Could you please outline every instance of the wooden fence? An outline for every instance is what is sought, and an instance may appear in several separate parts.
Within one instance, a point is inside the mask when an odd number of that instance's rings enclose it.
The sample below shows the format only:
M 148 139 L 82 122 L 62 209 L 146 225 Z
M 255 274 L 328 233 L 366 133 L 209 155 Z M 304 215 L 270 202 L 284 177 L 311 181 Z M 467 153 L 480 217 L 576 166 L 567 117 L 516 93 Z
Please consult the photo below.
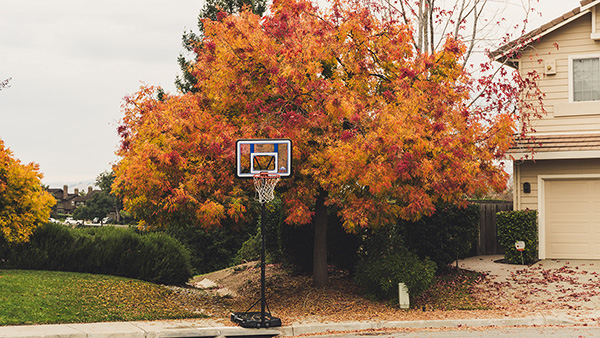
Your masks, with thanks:
M 480 234 L 478 243 L 477 254 L 480 255 L 486 255 L 501 254 L 504 252 L 502 247 L 499 245 L 498 241 L 496 219 L 496 213 L 500 211 L 509 211 L 513 210 L 513 205 L 512 201 L 473 201 L 476 203 L 480 204 L 481 208 L 480 229 Z

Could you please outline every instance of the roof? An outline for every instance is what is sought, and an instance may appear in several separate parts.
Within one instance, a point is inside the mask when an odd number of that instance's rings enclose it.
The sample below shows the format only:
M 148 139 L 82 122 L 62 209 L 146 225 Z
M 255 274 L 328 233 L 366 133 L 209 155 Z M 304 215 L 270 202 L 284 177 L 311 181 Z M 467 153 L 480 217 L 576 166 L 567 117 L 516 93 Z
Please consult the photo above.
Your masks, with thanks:
M 524 138 L 516 137 L 514 143 L 507 153 L 509 155 L 518 156 L 522 156 L 526 158 L 531 158 L 533 153 L 533 158 L 540 158 L 538 159 L 550 158 L 549 153 L 586 152 L 592 152 L 600 151 L 600 134 L 570 134 L 566 135 L 539 135 L 534 138 Z M 564 156 L 555 156 L 558 157 L 564 158 Z
M 501 59 L 512 56 L 517 51 L 524 46 L 532 42 L 562 26 L 578 18 L 582 15 L 588 13 L 590 8 L 600 3 L 600 0 L 584 0 L 580 2 L 580 6 L 575 8 L 531 31 L 491 52 L 491 56 L 495 59 Z

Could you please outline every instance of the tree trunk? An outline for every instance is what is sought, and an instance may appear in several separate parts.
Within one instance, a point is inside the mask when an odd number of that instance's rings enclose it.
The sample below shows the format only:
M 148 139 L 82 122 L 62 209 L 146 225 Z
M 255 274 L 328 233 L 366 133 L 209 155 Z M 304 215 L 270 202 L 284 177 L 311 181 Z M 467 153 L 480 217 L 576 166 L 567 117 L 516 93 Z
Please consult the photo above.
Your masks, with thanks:
M 326 286 L 328 282 L 327 259 L 327 208 L 325 205 L 325 200 L 327 195 L 326 191 L 321 190 L 317 198 L 315 208 L 314 229 L 315 227 L 314 238 L 313 265 L 313 285 L 316 287 L 321 287 Z

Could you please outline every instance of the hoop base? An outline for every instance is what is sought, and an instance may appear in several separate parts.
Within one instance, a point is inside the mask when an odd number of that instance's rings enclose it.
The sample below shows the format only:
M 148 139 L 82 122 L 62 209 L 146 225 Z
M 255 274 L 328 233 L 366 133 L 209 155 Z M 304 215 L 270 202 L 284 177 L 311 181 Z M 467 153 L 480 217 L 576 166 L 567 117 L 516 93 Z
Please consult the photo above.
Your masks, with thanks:
M 270 313 L 265 314 L 265 318 L 264 323 L 261 319 L 261 312 L 239 312 L 237 313 L 231 313 L 230 317 L 231 321 L 245 328 L 259 328 L 280 327 L 282 324 L 281 319 L 275 317 L 271 317 Z

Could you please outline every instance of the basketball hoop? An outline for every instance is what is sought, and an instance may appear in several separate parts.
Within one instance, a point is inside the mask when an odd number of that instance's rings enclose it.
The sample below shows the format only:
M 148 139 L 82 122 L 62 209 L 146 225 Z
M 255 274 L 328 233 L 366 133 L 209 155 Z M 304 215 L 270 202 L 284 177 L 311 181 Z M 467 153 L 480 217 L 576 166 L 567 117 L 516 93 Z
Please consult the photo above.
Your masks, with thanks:
M 262 204 L 270 202 L 274 199 L 274 189 L 276 185 L 280 179 L 280 175 L 266 172 L 261 172 L 261 173 L 253 175 L 254 180 L 254 184 L 258 197 L 258 201 Z
M 259 220 L 261 235 L 261 297 L 244 312 L 236 312 L 231 314 L 231 320 L 244 328 L 264 328 L 281 326 L 281 319 L 272 317 L 266 301 L 266 237 L 265 232 L 266 208 L 265 203 L 271 202 L 274 198 L 274 189 L 281 178 L 289 178 L 292 174 L 292 141 L 288 139 L 238 139 L 236 143 L 236 177 L 241 178 L 253 178 L 257 199 L 261 204 L 261 216 Z M 260 301 L 260 312 L 250 312 Z

